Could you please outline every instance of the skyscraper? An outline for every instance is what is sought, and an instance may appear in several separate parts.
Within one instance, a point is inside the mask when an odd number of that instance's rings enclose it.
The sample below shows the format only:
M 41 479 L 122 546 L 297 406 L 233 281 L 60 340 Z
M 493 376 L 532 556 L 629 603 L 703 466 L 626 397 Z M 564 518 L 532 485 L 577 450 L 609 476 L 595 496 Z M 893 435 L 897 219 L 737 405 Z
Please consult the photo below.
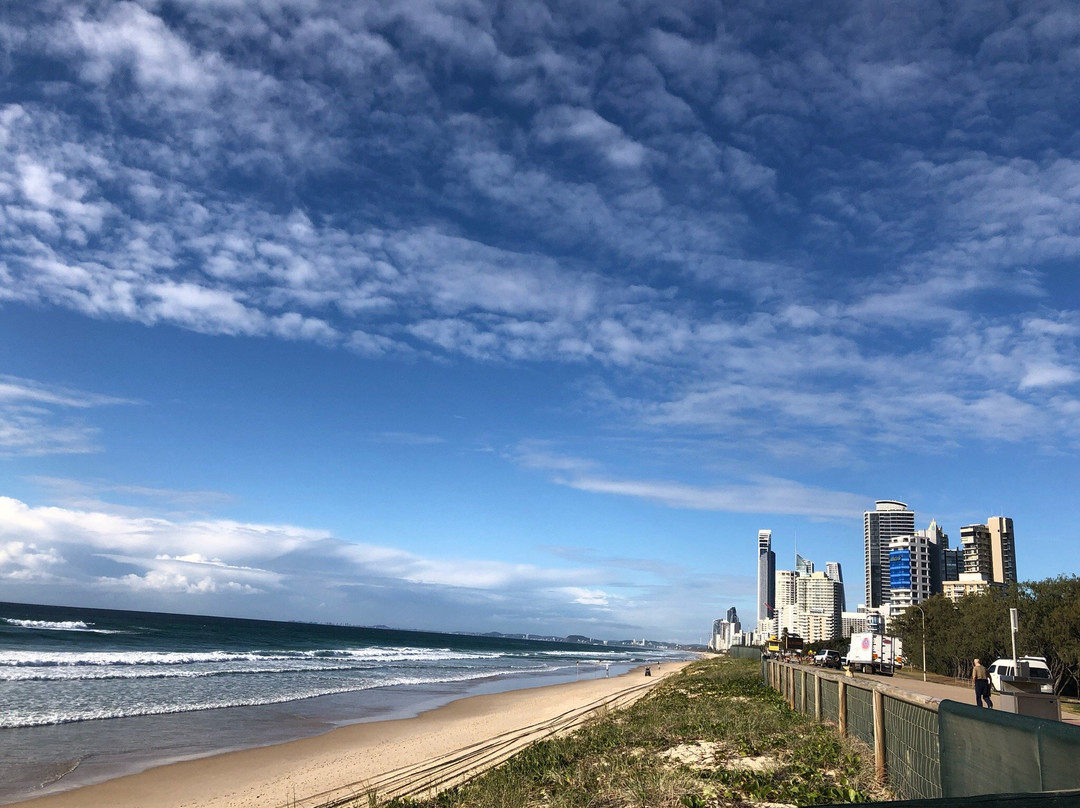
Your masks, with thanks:
M 894 537 L 914 534 L 914 513 L 907 509 L 906 503 L 890 500 L 881 500 L 875 502 L 875 511 L 864 511 L 864 551 L 866 607 L 878 608 L 890 601 L 890 583 L 889 540 Z
M 989 517 L 986 524 L 972 524 L 961 528 L 961 548 L 963 555 L 963 562 L 961 572 L 968 574 L 978 574 L 985 580 L 1000 584 L 1016 583 L 1017 579 L 1015 544 L 1011 517 Z
M 994 581 L 994 569 L 991 548 L 991 537 L 988 525 L 977 523 L 961 527 L 961 546 L 963 557 L 963 572 L 969 575 L 978 575 L 985 581 Z
M 771 549 L 771 530 L 760 530 L 758 534 L 757 626 L 758 632 L 766 633 L 772 630 L 770 622 L 773 616 L 773 608 L 775 601 L 775 554 Z
M 1012 518 L 1000 517 L 989 517 L 987 524 L 991 539 L 991 554 L 993 565 L 993 581 L 1006 584 L 1018 582 L 1017 573 L 1015 547 Z
M 938 552 L 936 542 L 932 542 L 927 531 L 920 531 L 913 535 L 893 537 L 889 540 L 890 560 L 890 601 L 894 606 L 905 607 L 920 603 L 929 598 L 932 592 L 932 559 Z
M 829 577 L 827 573 L 818 572 L 805 576 L 798 576 L 796 580 L 798 615 L 798 631 L 806 642 L 816 642 L 830 640 L 841 635 L 843 630 L 841 615 L 840 600 L 843 585 Z
M 796 554 L 796 561 L 795 570 L 799 576 L 810 576 L 814 571 L 814 564 L 812 560 L 806 559 L 797 553 Z
M 842 612 L 847 610 L 846 600 L 846 596 L 843 584 L 843 576 L 841 564 L 838 562 L 826 562 L 826 574 L 828 578 L 841 584 L 840 591 L 840 603 Z
M 942 582 L 946 580 L 947 562 L 949 550 L 949 537 L 933 518 L 926 530 L 916 531 L 916 535 L 926 537 L 930 543 L 930 594 L 937 594 L 942 592 Z
M 776 581 L 774 610 L 776 629 L 778 633 L 786 629 L 789 634 L 799 634 L 799 611 L 797 597 L 797 581 L 801 578 L 796 570 L 777 570 L 775 577 Z

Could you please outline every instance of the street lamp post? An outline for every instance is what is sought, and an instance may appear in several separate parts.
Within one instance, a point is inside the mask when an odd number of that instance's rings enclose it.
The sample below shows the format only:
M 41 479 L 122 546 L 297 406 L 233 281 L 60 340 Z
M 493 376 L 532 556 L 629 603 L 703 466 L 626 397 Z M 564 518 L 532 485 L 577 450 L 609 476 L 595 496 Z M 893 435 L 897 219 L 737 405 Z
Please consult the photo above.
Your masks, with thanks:
M 922 606 L 918 604 L 911 604 L 920 610 L 922 621 L 922 631 L 921 635 L 922 643 L 922 667 L 923 681 L 927 682 L 926 671 L 926 629 L 925 612 Z

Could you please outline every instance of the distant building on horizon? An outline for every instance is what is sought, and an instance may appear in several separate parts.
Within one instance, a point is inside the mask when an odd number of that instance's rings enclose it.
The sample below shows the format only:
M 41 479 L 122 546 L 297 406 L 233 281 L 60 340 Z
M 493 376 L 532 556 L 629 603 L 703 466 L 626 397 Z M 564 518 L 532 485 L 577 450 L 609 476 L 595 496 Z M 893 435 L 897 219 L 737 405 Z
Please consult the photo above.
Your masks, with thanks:
M 866 607 L 879 608 L 891 601 L 889 542 L 895 536 L 910 536 L 915 533 L 914 513 L 909 510 L 906 503 L 894 500 L 880 500 L 875 502 L 875 510 L 864 512 L 864 550 Z
M 771 530 L 764 529 L 758 531 L 757 604 L 757 632 L 767 634 L 771 631 L 771 623 L 773 616 L 775 600 L 775 554 L 771 549 Z
M 727 611 L 726 619 L 718 619 L 713 621 L 712 632 L 709 647 L 716 651 L 725 651 L 735 644 L 742 644 L 741 625 L 739 621 L 735 607 L 731 607 Z

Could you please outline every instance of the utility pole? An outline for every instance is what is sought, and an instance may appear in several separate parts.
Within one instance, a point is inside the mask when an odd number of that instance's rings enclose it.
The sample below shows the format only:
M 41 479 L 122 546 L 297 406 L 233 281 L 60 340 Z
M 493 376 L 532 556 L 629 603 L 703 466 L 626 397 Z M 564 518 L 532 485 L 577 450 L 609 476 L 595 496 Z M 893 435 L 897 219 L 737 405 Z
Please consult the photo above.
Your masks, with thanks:
M 922 632 L 921 636 L 922 642 L 922 667 L 923 681 L 927 682 L 926 665 L 926 620 L 924 608 L 919 604 L 912 604 L 920 610 L 922 621 Z
M 1016 648 L 1016 637 L 1018 630 L 1018 610 L 1015 608 L 1010 608 L 1010 620 L 1012 647 L 1013 670 L 1015 675 L 1019 675 L 1019 669 Z

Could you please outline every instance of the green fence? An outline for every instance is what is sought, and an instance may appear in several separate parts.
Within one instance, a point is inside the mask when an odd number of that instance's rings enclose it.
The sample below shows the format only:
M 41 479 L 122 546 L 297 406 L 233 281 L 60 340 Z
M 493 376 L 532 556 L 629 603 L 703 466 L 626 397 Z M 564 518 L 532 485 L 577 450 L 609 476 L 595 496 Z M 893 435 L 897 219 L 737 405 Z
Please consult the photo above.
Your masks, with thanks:
M 782 694 L 792 708 L 836 725 L 842 733 L 858 739 L 873 750 L 878 774 L 900 798 L 909 800 L 951 798 L 990 794 L 1007 795 L 1080 789 L 1080 727 L 906 693 L 886 684 L 824 670 L 763 659 L 763 679 Z
M 941 748 L 948 751 L 942 758 L 942 786 L 945 797 L 1006 792 L 1012 793 L 1050 791 L 1080 788 L 1080 728 L 1058 722 L 986 709 L 950 701 L 942 701 L 939 710 Z
M 909 700 L 891 687 L 887 693 L 875 682 L 852 678 L 822 669 L 763 660 L 763 675 L 769 684 L 783 694 L 792 708 L 834 724 L 845 734 L 857 739 L 873 750 L 879 775 L 887 778 L 890 788 L 903 799 L 930 799 L 942 796 L 938 733 L 937 704 L 916 695 Z M 875 719 L 875 698 L 882 701 Z M 820 708 L 815 702 L 820 692 Z
M 733 646 L 728 649 L 728 656 L 732 658 L 744 658 L 758 660 L 762 659 L 762 653 L 760 649 L 753 646 Z

